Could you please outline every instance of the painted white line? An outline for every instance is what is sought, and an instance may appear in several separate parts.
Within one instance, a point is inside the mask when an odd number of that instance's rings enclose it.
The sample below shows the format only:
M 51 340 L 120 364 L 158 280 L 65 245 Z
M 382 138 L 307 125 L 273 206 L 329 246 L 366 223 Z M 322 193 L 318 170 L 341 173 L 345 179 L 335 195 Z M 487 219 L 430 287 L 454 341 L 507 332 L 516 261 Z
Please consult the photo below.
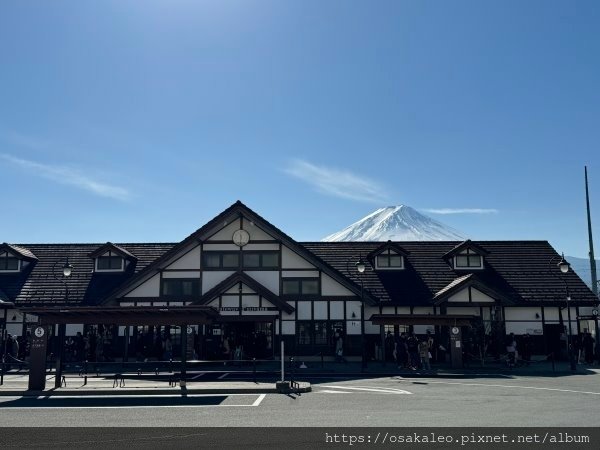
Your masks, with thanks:
M 318 393 L 323 393 L 340 394 L 349 394 L 352 392 L 337 390 L 339 391 L 333 390 L 320 390 L 322 391 L 318 391 Z
M 194 380 L 199 378 L 203 376 L 203 374 L 204 376 L 206 372 L 202 372 L 197 375 L 191 378 L 193 379 L 194 379 Z
M 218 377 L 218 379 L 223 379 L 229 375 L 229 373 L 224 373 L 224 374 Z
M 336 389 L 347 390 L 353 390 L 360 391 L 381 393 L 390 394 L 413 394 L 410 392 L 405 390 L 394 388 L 380 388 L 374 387 L 352 386 L 342 386 L 328 385 L 323 387 Z
M 254 402 L 251 406 L 259 406 L 262 401 L 263 401 L 266 396 L 266 394 L 261 394 Z
M 469 386 L 492 387 L 522 389 L 539 390 L 572 393 L 586 394 L 595 395 L 600 395 L 600 392 L 580 391 L 576 390 L 564 389 L 553 388 L 537 387 L 527 386 L 509 385 L 491 384 L 471 383 L 449 382 L 436 381 L 428 379 L 422 379 L 395 378 L 399 381 L 413 382 L 413 380 L 423 380 L 430 384 L 436 384 L 459 385 Z

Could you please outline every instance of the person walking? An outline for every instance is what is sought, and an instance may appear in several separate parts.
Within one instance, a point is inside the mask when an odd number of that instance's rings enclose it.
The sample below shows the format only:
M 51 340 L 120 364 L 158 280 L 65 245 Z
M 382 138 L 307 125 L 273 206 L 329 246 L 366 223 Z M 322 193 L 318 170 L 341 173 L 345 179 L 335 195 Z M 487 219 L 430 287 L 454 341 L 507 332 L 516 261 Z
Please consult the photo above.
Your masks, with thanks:
M 343 356 L 343 340 L 342 336 L 340 332 L 337 332 L 336 335 L 335 353 L 335 357 L 337 362 L 345 362 L 345 358 Z
M 420 357 L 421 367 L 429 372 L 431 370 L 430 361 L 430 353 L 429 344 L 426 340 L 422 340 L 418 345 L 419 355 Z
M 517 346 L 515 338 L 514 333 L 510 333 L 510 334 L 507 340 L 506 346 L 506 350 L 508 358 L 507 364 L 508 363 L 508 368 L 512 368 L 514 367 L 516 362 L 516 358 Z

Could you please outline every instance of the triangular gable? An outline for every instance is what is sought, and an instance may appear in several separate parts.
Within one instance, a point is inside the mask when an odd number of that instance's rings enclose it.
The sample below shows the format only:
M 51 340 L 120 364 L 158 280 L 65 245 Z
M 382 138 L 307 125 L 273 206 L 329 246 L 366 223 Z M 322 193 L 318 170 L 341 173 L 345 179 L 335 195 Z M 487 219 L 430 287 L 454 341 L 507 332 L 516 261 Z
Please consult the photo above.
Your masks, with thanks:
M 88 254 L 88 258 L 89 257 L 93 259 L 103 255 L 108 252 L 111 251 L 118 254 L 124 258 L 134 261 L 137 260 L 137 257 L 125 249 L 121 247 L 110 242 L 108 242 L 101 246 L 92 252 Z
M 10 253 L 19 258 L 29 261 L 34 261 L 38 259 L 30 250 L 24 247 L 13 245 L 6 243 L 2 243 L 0 246 L 0 252 L 6 251 Z
M 264 298 L 275 306 L 289 314 L 290 314 L 296 309 L 286 302 L 282 300 L 276 295 L 265 287 L 249 276 L 241 272 L 236 272 L 212 288 L 207 292 L 197 301 L 193 302 L 193 304 L 207 304 L 214 300 L 217 297 L 230 289 L 240 282 Z
M 389 240 L 367 255 L 366 257 L 369 261 L 373 261 L 376 256 L 389 249 L 402 256 L 407 257 L 410 253 L 395 243 Z
M 489 252 L 469 239 L 456 246 L 447 253 L 442 256 L 446 260 L 450 259 L 464 250 L 469 249 L 473 251 L 481 256 L 485 256 L 489 254 Z
M 473 274 L 473 273 L 457 278 L 436 293 L 433 298 L 435 305 L 440 305 L 447 301 L 450 297 L 459 292 L 470 287 L 473 287 L 484 294 L 497 300 L 504 304 L 511 304 L 515 303 L 511 299 L 486 285 Z M 475 300 L 473 303 L 477 303 Z
M 192 245 L 197 245 L 198 242 L 203 242 L 223 227 L 240 217 L 244 217 L 257 225 L 264 231 L 280 241 L 286 246 L 347 288 L 357 296 L 361 296 L 361 289 L 359 285 L 345 276 L 308 250 L 300 245 L 294 240 L 279 229 L 271 224 L 238 200 L 238 201 L 219 214 L 156 260 L 125 283 L 119 290 L 106 300 L 107 302 L 117 297 L 131 288 L 139 284 L 157 272 L 158 269 L 166 265 L 180 253 Z M 363 297 L 366 303 L 373 305 L 377 304 L 377 300 L 366 290 Z

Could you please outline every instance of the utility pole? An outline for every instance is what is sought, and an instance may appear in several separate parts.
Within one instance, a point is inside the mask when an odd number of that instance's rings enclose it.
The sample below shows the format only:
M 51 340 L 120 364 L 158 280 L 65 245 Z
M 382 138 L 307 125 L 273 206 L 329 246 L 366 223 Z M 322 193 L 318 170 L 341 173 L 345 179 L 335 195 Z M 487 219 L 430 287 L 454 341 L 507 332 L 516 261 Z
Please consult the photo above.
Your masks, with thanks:
M 587 166 L 585 166 L 585 183 L 586 195 L 587 217 L 588 225 L 589 247 L 589 251 L 590 265 L 592 281 L 592 290 L 595 295 L 598 296 L 598 284 L 596 267 L 596 263 L 594 254 L 593 243 L 592 230 L 590 210 L 589 195 L 588 185 Z

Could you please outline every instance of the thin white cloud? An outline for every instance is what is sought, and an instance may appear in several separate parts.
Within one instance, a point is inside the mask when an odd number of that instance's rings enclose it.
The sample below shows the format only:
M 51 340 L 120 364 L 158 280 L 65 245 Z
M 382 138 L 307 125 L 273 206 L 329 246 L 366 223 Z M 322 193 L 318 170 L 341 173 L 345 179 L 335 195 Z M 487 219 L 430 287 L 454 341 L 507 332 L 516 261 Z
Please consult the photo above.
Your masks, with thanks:
M 424 209 L 423 211 L 434 214 L 440 214 L 444 215 L 455 214 L 496 214 L 500 211 L 496 209 L 476 208 L 441 208 L 439 209 Z
M 379 204 L 386 201 L 387 197 L 382 186 L 372 180 L 354 174 L 348 171 L 318 166 L 302 160 L 293 160 L 285 170 L 286 173 L 302 180 L 311 185 L 319 192 L 329 195 L 353 200 Z
M 95 180 L 91 177 L 80 170 L 72 167 L 46 164 L 18 158 L 8 154 L 0 154 L 0 159 L 8 162 L 25 170 L 30 174 L 48 179 L 61 184 L 71 185 L 99 196 L 110 198 L 123 201 L 129 200 L 132 196 L 129 190 L 118 186 L 111 185 Z

